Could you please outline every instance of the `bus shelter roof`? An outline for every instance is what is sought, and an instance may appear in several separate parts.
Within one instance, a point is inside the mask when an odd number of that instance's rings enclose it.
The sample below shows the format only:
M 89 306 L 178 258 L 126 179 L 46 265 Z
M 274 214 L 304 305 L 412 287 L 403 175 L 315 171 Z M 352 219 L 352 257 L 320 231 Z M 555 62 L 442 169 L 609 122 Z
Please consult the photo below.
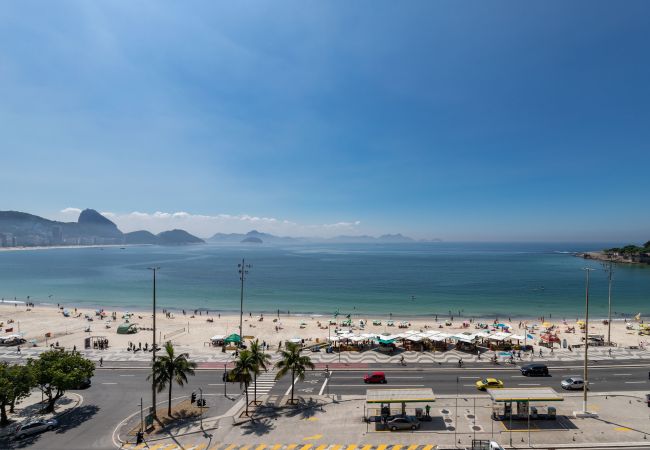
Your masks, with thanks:
M 366 403 L 370 404 L 385 403 L 408 403 L 431 402 L 435 402 L 435 397 L 431 388 L 414 388 L 412 389 L 368 389 L 366 392 Z
M 487 391 L 493 402 L 517 402 L 552 401 L 564 401 L 563 397 L 550 387 L 541 387 L 537 388 L 515 388 L 487 389 Z

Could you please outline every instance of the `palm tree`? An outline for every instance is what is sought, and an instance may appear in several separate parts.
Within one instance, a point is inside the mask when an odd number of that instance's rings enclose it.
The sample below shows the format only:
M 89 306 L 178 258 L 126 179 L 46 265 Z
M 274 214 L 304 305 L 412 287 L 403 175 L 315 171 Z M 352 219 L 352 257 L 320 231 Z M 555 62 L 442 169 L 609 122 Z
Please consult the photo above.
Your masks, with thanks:
M 291 343 L 287 343 L 284 350 L 281 353 L 281 358 L 275 365 L 279 370 L 276 376 L 276 380 L 284 376 L 290 371 L 292 376 L 291 391 L 291 399 L 290 403 L 294 404 L 294 395 L 295 379 L 297 376 L 300 381 L 304 380 L 306 368 L 314 369 L 314 365 L 308 356 L 300 356 L 301 347 L 297 344 Z
M 153 375 L 157 392 L 162 392 L 168 384 L 169 388 L 168 399 L 168 411 L 167 415 L 171 417 L 172 384 L 175 383 L 182 387 L 187 381 L 187 375 L 195 375 L 195 369 L 197 365 L 195 362 L 189 360 L 189 353 L 183 353 L 175 355 L 173 346 L 170 341 L 165 344 L 165 354 L 156 357 L 153 366 Z M 151 379 L 152 375 L 149 375 L 147 379 Z
M 245 413 L 248 417 L 248 408 L 249 404 L 248 391 L 248 387 L 252 378 L 252 374 L 256 373 L 259 369 L 257 363 L 253 357 L 250 350 L 242 350 L 239 354 L 239 359 L 235 362 L 235 366 L 231 372 L 231 377 L 240 381 L 240 386 L 244 383 L 246 400 L 246 408 Z
M 256 387 L 257 377 L 261 370 L 268 370 L 266 365 L 270 360 L 270 355 L 264 352 L 261 347 L 257 339 L 251 343 L 250 350 L 251 356 L 256 365 L 257 370 L 254 373 L 254 399 L 253 403 L 257 405 L 256 392 Z

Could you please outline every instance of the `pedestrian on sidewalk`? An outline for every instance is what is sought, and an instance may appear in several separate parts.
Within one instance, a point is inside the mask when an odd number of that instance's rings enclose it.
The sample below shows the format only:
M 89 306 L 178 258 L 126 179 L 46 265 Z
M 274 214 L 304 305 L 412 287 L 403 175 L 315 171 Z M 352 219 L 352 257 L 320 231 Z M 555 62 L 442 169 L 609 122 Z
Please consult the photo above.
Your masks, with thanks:
M 17 354 L 21 354 L 21 347 L 19 346 L 17 346 Z
M 99 364 L 100 362 L 100 367 L 103 367 L 103 357 L 100 357 Z

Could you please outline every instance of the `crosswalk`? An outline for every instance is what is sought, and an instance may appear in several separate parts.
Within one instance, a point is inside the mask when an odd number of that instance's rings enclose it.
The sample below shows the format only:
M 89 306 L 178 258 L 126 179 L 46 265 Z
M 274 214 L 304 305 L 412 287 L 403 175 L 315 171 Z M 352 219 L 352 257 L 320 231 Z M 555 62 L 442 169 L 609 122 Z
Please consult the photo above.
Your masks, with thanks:
M 209 445 L 205 443 L 201 443 L 194 445 L 187 445 L 181 446 L 175 443 L 171 444 L 167 443 L 161 444 L 152 443 L 148 444 L 125 444 L 120 448 L 131 450 L 435 450 L 438 446 L 434 444 L 427 444 L 423 445 L 419 444 L 404 445 L 394 444 L 321 444 L 275 444 L 271 445 L 261 444 L 231 444 L 225 443 Z
M 276 371 L 268 371 L 260 374 L 257 378 L 257 397 L 268 394 L 274 386 L 275 382 Z M 250 397 L 254 395 L 255 385 L 252 381 L 248 388 L 248 393 Z

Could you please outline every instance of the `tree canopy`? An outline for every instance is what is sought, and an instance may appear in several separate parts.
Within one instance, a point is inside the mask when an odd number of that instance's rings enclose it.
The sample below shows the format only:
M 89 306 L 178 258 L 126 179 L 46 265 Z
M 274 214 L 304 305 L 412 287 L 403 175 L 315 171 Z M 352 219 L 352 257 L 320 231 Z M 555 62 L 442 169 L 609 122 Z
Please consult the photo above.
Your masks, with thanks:
M 34 372 L 37 385 L 47 398 L 48 403 L 46 409 L 47 412 L 53 412 L 56 400 L 62 397 L 67 390 L 74 389 L 85 381 L 93 376 L 95 368 L 94 363 L 79 354 L 75 352 L 64 352 L 56 350 L 42 352 L 36 360 L 31 360 L 28 364 Z
M 30 365 L 20 365 L 16 364 L 10 365 L 6 362 L 0 362 L 0 425 L 5 425 L 9 423 L 6 408 L 9 407 L 13 412 L 13 406 L 22 399 L 30 395 L 31 390 L 36 386 L 36 378 L 33 369 Z

